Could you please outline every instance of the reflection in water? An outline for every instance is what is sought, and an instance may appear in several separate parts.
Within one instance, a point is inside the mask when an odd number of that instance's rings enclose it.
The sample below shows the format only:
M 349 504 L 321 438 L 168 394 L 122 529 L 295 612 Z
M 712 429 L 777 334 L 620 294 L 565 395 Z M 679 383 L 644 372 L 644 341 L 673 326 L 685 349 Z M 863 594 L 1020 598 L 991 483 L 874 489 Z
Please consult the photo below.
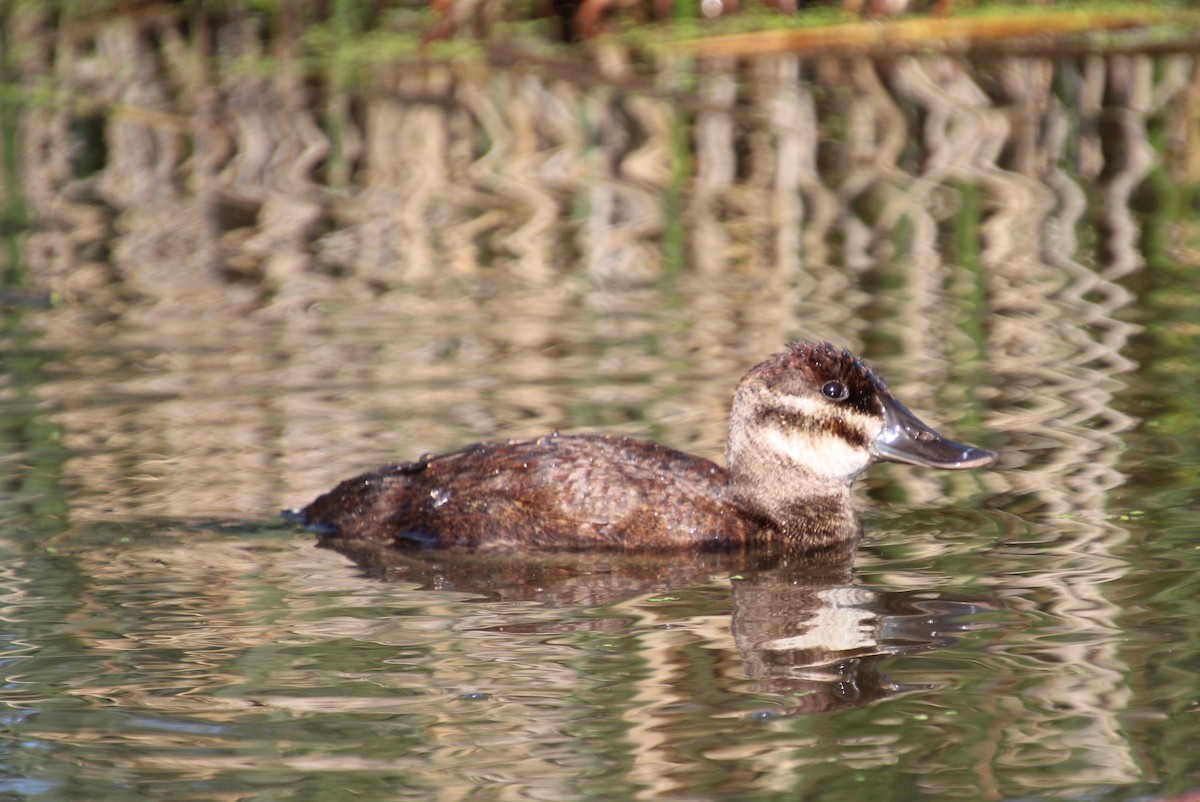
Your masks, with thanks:
M 706 558 L 542 555 L 535 561 L 436 551 L 414 558 L 380 552 L 365 567 L 388 582 L 367 581 L 332 552 L 277 538 L 219 536 L 199 531 L 160 529 L 151 539 L 113 545 L 114 533 L 98 531 L 24 567 L 24 576 L 54 576 L 49 561 L 89 580 L 56 598 L 56 620 L 28 633 L 22 611 L 38 614 L 32 586 L 6 579 L 7 617 L 24 649 L 9 653 L 7 704 L 48 709 L 22 726 L 23 738 L 66 759 L 74 755 L 102 787 L 112 767 L 144 777 L 160 795 L 181 779 L 204 787 L 244 771 L 269 783 L 271 771 L 297 770 L 311 782 L 332 783 L 342 772 L 404 777 L 414 788 L 465 791 L 477 783 L 499 783 L 542 796 L 592 774 L 594 756 L 609 766 L 611 788 L 671 788 L 690 773 L 705 783 L 748 770 L 746 756 L 727 755 L 729 726 L 748 726 L 742 743 L 768 747 L 772 717 L 849 710 L 906 690 L 946 688 L 944 683 L 891 682 L 883 658 L 946 647 L 960 634 L 983 627 L 966 618 L 996 608 L 989 600 L 869 588 L 851 579 L 847 553 L 821 564 L 780 560 L 746 566 L 727 556 Z M 820 755 L 854 754 L 855 738 L 814 745 Z M 696 725 L 717 714 L 712 733 L 695 732 Z M 702 737 L 701 754 L 690 754 L 685 744 Z
M 789 712 L 829 712 L 864 705 L 902 691 L 930 688 L 924 684 L 908 686 L 890 681 L 879 669 L 884 657 L 922 652 L 954 645 L 957 634 L 984 626 L 965 622 L 964 618 L 996 609 L 991 602 L 876 590 L 847 582 L 827 584 L 801 566 L 794 566 L 751 575 L 734 584 L 732 630 L 748 674 L 759 688 L 775 693 L 804 694 Z
M 714 631 L 723 633 L 708 648 L 738 651 L 757 690 L 804 696 L 792 712 L 827 711 L 864 704 L 900 690 L 877 675 L 875 666 L 883 657 L 948 646 L 955 642 L 952 634 L 977 628 L 960 619 L 998 608 L 985 599 L 962 600 L 911 592 L 883 592 L 859 585 L 852 580 L 853 548 L 822 555 L 720 554 L 614 554 L 571 553 L 505 554 L 451 551 L 404 551 L 364 541 L 330 541 L 330 547 L 352 558 L 368 576 L 393 582 L 415 583 L 423 589 L 478 594 L 491 601 L 532 601 L 559 607 L 612 607 L 623 612 L 636 609 L 635 601 L 660 597 L 690 586 L 721 587 L 727 594 L 733 622 Z M 504 625 L 498 629 L 525 633 L 610 629 L 613 623 L 588 619 L 572 623 Z M 641 638 L 653 638 L 653 620 Z

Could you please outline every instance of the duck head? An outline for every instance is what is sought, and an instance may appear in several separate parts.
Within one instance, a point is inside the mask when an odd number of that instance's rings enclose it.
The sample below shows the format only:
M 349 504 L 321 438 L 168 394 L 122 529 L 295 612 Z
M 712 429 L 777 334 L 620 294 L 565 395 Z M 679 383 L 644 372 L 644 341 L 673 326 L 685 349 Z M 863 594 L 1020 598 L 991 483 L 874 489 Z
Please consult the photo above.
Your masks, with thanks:
M 998 456 L 993 452 L 951 441 L 920 420 L 892 395 L 885 382 L 861 358 L 827 343 L 796 343 L 750 370 L 736 388 L 732 407 L 727 459 L 731 491 L 743 503 L 762 512 L 781 509 L 812 499 L 847 496 L 853 480 L 873 462 L 887 461 L 960 471 L 994 464 Z

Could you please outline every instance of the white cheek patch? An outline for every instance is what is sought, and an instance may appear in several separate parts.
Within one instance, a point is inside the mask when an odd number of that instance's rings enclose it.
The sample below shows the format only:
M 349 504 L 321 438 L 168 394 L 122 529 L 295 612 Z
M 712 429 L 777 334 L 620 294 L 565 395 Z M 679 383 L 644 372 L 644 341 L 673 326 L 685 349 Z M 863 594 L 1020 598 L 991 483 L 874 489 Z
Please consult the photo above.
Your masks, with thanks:
M 866 449 L 856 446 L 833 434 L 818 434 L 802 431 L 787 431 L 773 428 L 766 431 L 766 442 L 769 447 L 787 459 L 805 466 L 815 474 L 831 479 L 845 479 L 853 477 L 865 469 L 870 462 L 870 454 Z

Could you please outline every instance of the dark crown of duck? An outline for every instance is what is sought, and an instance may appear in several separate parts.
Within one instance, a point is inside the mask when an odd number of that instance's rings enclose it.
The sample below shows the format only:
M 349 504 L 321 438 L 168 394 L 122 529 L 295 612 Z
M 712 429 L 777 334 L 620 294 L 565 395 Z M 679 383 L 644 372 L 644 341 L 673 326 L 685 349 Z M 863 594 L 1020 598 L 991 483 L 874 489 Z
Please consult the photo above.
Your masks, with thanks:
M 644 441 L 598 435 L 559 436 L 472 446 L 451 454 L 387 466 L 347 481 L 289 517 L 313 527 L 325 538 L 475 547 L 647 549 L 736 546 L 763 539 L 821 547 L 856 540 L 857 524 L 849 504 L 850 483 L 873 461 L 890 461 L 954 470 L 988 466 L 996 461 L 995 453 L 946 440 L 905 408 L 864 361 L 827 343 L 794 344 L 751 369 L 737 385 L 732 405 L 726 471 L 710 461 Z

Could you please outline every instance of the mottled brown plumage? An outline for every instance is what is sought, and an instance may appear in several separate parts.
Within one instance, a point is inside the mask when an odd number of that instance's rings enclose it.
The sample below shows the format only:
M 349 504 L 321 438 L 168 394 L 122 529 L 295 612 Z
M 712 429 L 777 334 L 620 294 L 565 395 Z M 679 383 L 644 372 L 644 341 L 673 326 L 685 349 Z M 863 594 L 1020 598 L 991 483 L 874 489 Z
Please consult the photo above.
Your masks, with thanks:
M 792 346 L 750 370 L 735 389 L 727 453 L 728 471 L 707 460 L 645 441 L 598 435 L 548 435 L 537 439 L 473 445 L 455 453 L 391 465 L 343 482 L 305 508 L 286 515 L 313 528 L 327 542 L 372 541 L 403 547 L 420 546 L 549 550 L 619 549 L 624 550 L 735 549 L 762 542 L 815 550 L 854 543 L 860 531 L 848 497 L 852 480 L 873 461 L 887 460 L 954 469 L 992 464 L 995 454 L 944 440 L 896 401 L 881 379 L 854 355 L 821 342 Z
M 619 548 L 634 539 L 652 549 L 746 541 L 754 526 L 727 499 L 726 472 L 714 463 L 641 440 L 620 437 L 551 435 L 539 439 L 470 446 L 456 453 L 390 466 L 344 482 L 303 511 L 309 524 L 333 524 L 339 537 L 373 539 L 385 533 L 405 541 L 442 545 L 554 548 Z M 677 504 L 683 496 L 691 503 Z

